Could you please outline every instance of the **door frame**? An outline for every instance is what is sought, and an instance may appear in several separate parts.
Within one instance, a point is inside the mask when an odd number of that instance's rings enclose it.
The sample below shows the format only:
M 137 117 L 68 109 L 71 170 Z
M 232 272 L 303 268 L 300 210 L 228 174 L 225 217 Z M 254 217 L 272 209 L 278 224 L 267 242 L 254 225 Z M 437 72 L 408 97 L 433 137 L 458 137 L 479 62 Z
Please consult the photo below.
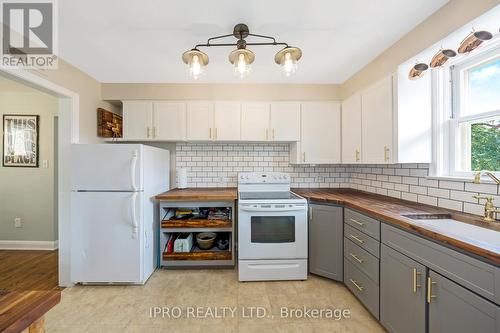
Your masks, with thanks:
M 79 94 L 72 91 L 50 81 L 36 74 L 32 71 L 20 69 L 0 69 L 0 75 L 42 91 L 58 98 L 58 115 L 59 119 L 58 138 L 58 201 L 58 244 L 59 248 L 58 259 L 59 285 L 64 287 L 68 287 L 72 285 L 70 272 L 71 259 L 71 205 L 70 201 L 71 187 L 71 144 L 79 142 Z

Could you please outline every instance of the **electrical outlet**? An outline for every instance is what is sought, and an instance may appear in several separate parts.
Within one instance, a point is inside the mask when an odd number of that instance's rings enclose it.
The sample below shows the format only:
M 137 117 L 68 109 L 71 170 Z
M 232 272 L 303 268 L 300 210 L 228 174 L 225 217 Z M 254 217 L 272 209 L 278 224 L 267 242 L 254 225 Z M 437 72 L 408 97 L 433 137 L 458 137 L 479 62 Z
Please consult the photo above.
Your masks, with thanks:
M 49 168 L 49 161 L 47 160 L 42 160 L 42 168 Z
M 22 228 L 22 222 L 21 218 L 15 218 L 14 220 L 15 228 Z

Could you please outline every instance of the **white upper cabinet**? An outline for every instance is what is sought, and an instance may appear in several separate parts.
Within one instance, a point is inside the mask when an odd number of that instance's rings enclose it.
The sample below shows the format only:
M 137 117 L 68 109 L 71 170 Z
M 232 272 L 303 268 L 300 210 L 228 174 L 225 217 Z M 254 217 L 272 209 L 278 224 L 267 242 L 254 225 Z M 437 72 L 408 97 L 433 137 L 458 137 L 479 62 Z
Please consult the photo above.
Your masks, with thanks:
M 384 78 L 365 90 L 361 92 L 362 154 L 362 162 L 366 164 L 415 163 L 430 163 L 432 159 L 432 116 L 431 81 L 430 74 L 414 81 L 409 80 L 407 76 L 408 68 L 400 68 L 397 75 Z M 344 163 L 349 163 L 345 158 Z
M 215 136 L 213 125 L 213 102 L 187 102 L 187 140 L 213 140 Z
M 394 163 L 393 154 L 393 88 L 392 75 L 378 82 L 361 93 L 362 98 L 361 102 L 362 108 L 362 136 L 363 158 L 363 163 L 372 164 Z
M 154 123 L 152 136 L 155 140 L 178 141 L 182 141 L 186 139 L 186 107 L 185 103 L 177 102 L 153 102 L 153 121 Z
M 123 138 L 126 140 L 139 140 L 152 139 L 153 129 L 153 103 L 148 101 L 123 101 Z
M 269 122 L 270 112 L 270 103 L 243 103 L 241 107 L 241 139 L 247 141 L 265 141 L 270 140 Z
M 241 103 L 237 102 L 216 102 L 214 105 L 214 139 L 222 141 L 233 141 L 240 140 L 241 136 Z
M 300 116 L 301 104 L 297 102 L 276 102 L 271 104 L 270 121 L 270 135 L 269 139 L 275 141 L 300 141 Z
M 291 160 L 296 163 L 307 164 L 331 164 L 340 163 L 341 159 L 341 118 L 340 103 L 334 102 L 307 102 L 302 104 L 301 117 L 301 139 L 299 143 L 292 144 L 291 151 Z
M 345 100 L 342 104 L 342 163 L 352 164 L 357 163 L 363 163 L 362 152 L 362 120 L 361 99 L 361 95 L 357 93 Z

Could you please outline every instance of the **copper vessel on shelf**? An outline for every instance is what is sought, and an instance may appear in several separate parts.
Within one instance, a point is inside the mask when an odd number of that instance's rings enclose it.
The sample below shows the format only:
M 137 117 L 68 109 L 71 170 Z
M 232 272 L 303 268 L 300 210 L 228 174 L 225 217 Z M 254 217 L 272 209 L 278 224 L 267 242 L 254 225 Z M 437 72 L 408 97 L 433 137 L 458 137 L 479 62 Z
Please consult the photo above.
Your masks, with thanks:
M 490 32 L 486 31 L 473 31 L 463 40 L 458 49 L 458 54 L 463 54 L 468 53 L 474 50 L 478 47 L 485 41 L 490 40 L 493 36 Z
M 423 76 L 429 67 L 427 64 L 423 63 L 416 63 L 411 69 L 409 73 L 408 78 L 411 80 L 416 80 Z
M 443 65 L 451 58 L 456 56 L 457 54 L 454 50 L 450 49 L 441 49 L 435 54 L 430 63 L 430 67 L 433 68 L 441 67 Z

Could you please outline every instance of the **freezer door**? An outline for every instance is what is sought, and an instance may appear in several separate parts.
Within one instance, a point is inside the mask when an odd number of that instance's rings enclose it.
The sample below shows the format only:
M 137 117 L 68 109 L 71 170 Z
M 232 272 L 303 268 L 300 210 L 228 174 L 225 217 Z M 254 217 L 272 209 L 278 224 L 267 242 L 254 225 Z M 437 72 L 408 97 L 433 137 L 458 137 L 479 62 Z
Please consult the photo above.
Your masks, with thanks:
M 119 283 L 143 283 L 143 267 L 142 263 L 143 249 L 143 225 L 142 217 L 143 193 L 139 192 L 72 192 L 72 246 L 71 277 L 73 282 L 102 283 L 114 282 Z
M 126 191 L 143 190 L 143 146 L 138 144 L 74 144 L 72 147 L 72 187 L 73 191 Z

